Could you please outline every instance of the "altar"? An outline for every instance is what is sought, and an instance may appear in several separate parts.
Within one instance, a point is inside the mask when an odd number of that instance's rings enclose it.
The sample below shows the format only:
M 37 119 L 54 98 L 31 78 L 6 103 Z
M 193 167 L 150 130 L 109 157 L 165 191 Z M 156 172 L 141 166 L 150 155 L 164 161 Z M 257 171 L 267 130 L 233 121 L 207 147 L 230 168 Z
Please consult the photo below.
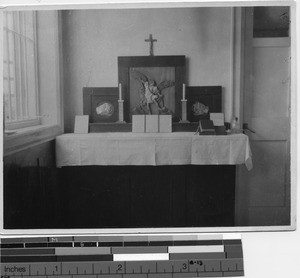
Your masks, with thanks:
M 251 153 L 248 137 L 240 131 L 227 134 L 222 107 L 223 88 L 219 85 L 213 86 L 186 86 L 186 56 L 149 56 L 140 56 L 118 57 L 118 87 L 83 87 L 83 118 L 89 119 L 79 133 L 76 128 L 74 133 L 61 135 L 56 138 L 56 166 L 60 176 L 61 205 L 62 217 L 60 221 L 62 228 L 118 228 L 207 227 L 234 226 L 236 164 L 251 170 L 252 164 Z M 203 124 L 210 123 L 210 128 L 203 133 Z M 217 115 L 220 121 L 213 123 L 212 118 Z M 195 134 L 198 126 L 200 132 Z M 224 131 L 217 133 L 218 128 Z
M 230 226 L 234 225 L 235 198 L 235 170 L 237 165 L 251 169 L 252 163 L 248 137 L 243 134 L 235 134 L 223 136 L 200 136 L 190 132 L 177 132 L 162 134 L 105 133 L 81 134 L 64 134 L 56 138 L 56 163 L 60 173 L 62 198 L 63 202 L 61 207 L 64 217 L 61 221 L 63 228 L 142 228 L 165 227 L 211 227 Z
M 64 134 L 56 138 L 56 162 L 57 167 L 68 166 L 109 165 L 150 165 L 154 166 L 163 165 L 232 165 L 245 164 L 249 170 L 252 166 L 251 154 L 248 136 L 241 134 L 236 134 L 220 136 L 199 136 L 192 132 L 160 133 L 120 133 L 100 133 L 78 134 Z

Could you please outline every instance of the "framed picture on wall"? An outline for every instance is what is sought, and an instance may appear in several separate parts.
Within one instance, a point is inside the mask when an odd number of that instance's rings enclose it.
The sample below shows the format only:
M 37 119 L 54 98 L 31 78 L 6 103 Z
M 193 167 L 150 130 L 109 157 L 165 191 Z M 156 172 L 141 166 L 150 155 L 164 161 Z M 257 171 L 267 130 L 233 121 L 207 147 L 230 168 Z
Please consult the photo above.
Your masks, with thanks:
M 83 88 L 83 111 L 84 115 L 90 115 L 90 123 L 110 123 L 118 121 L 118 87 L 98 87 L 94 88 Z
M 180 120 L 181 113 L 182 84 L 185 83 L 185 69 L 186 57 L 183 55 L 179 55 L 175 56 L 138 56 L 118 57 L 118 83 L 122 84 L 124 99 L 124 119 L 127 123 L 132 121 L 132 115 L 145 113 L 139 110 L 136 114 L 141 102 L 140 94 L 141 82 L 134 76 L 136 72 L 145 76 L 150 80 L 153 80 L 157 86 L 163 81 L 167 81 L 174 82 L 175 85 L 160 91 L 164 97 L 165 106 L 172 112 L 174 122 Z M 156 111 L 151 111 L 155 114 L 159 113 Z
M 191 122 L 198 122 L 199 120 L 208 119 L 211 112 L 217 113 L 218 112 L 222 112 L 222 86 L 191 86 L 186 88 L 187 100 L 187 119 Z

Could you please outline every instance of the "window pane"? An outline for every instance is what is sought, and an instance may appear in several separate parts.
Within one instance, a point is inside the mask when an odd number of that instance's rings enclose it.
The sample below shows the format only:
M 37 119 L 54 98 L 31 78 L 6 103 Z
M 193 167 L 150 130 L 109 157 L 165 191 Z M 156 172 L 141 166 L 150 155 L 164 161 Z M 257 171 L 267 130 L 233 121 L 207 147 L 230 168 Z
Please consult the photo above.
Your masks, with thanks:
M 11 116 L 10 120 L 17 120 L 17 110 L 16 97 L 16 93 L 14 89 L 15 85 L 14 82 L 10 82 L 10 104 Z
M 9 52 L 8 50 L 9 54 L 9 62 L 10 60 L 13 64 L 15 59 L 14 57 L 15 47 L 14 34 L 12 32 L 8 32 L 8 44 Z
M 26 119 L 27 117 L 27 80 L 26 61 L 26 54 L 25 49 L 26 51 L 25 40 L 23 36 L 20 39 L 20 43 L 21 59 L 20 64 L 21 62 L 20 70 L 21 68 L 21 85 L 19 93 L 17 96 L 18 96 L 19 113 L 21 114 L 22 119 Z
M 16 80 L 15 75 L 15 70 L 17 66 L 15 62 L 15 45 L 16 47 L 15 41 L 15 37 L 14 33 L 10 32 L 8 32 L 8 44 L 9 52 L 8 50 L 9 60 L 9 80 L 10 78 L 9 87 L 9 91 L 10 97 L 9 95 L 10 103 L 10 109 L 11 113 L 10 116 L 10 120 L 17 120 L 17 105 L 16 101 L 17 101 L 16 95 L 16 91 L 15 80 Z
M 34 43 L 30 42 L 27 41 L 26 47 L 27 53 L 27 59 L 26 63 L 27 67 L 26 71 L 27 73 L 27 81 L 28 103 L 28 107 L 29 117 L 32 118 L 36 117 L 36 93 L 35 68 L 35 66 Z
M 10 106 L 9 89 L 9 81 L 8 79 L 4 79 L 3 85 L 4 93 L 4 106 L 5 120 L 10 120 Z
M 254 7 L 254 14 L 253 21 L 254 25 L 253 34 L 254 37 L 289 37 L 289 24 L 290 20 L 289 7 L 282 7 Z
M 13 13 L 11 12 L 7 12 L 5 13 L 6 17 L 6 21 L 4 26 L 5 26 L 10 30 L 14 30 L 14 24 Z
M 34 12 L 30 11 L 24 12 L 4 12 L 4 56 L 3 62 L 4 70 L 3 78 L 4 82 L 4 105 L 5 119 L 7 123 L 14 122 L 18 120 L 36 119 L 38 113 L 37 100 L 37 90 L 36 86 L 37 80 L 36 72 L 35 33 Z
M 3 72 L 4 78 L 8 78 L 9 77 L 8 62 L 8 54 L 7 50 L 8 52 L 7 41 L 7 32 L 4 31 L 3 34 L 4 41 L 3 46 Z
M 27 11 L 29 12 L 24 12 L 25 33 L 26 37 L 32 40 L 34 40 L 34 31 L 33 16 L 33 12 Z

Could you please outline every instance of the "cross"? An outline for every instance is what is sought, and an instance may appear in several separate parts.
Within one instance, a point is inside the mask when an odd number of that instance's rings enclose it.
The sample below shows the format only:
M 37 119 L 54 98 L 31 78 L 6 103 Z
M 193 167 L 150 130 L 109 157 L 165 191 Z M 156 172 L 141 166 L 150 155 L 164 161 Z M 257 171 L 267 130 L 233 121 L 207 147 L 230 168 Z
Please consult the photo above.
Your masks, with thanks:
M 150 42 L 150 56 L 153 56 L 154 55 L 153 50 L 153 42 L 157 42 L 157 39 L 153 39 L 152 36 L 152 34 L 149 34 L 149 39 L 145 39 L 145 42 Z

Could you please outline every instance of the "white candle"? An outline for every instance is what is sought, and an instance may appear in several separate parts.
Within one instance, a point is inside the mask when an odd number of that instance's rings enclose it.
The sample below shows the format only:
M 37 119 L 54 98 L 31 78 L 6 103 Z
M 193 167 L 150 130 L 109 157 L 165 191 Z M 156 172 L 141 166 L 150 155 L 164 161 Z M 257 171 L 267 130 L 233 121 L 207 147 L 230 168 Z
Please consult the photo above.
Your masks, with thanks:
M 182 99 L 185 100 L 185 84 L 183 82 L 183 95 Z
M 119 87 L 119 100 L 122 100 L 122 86 L 120 82 Z

